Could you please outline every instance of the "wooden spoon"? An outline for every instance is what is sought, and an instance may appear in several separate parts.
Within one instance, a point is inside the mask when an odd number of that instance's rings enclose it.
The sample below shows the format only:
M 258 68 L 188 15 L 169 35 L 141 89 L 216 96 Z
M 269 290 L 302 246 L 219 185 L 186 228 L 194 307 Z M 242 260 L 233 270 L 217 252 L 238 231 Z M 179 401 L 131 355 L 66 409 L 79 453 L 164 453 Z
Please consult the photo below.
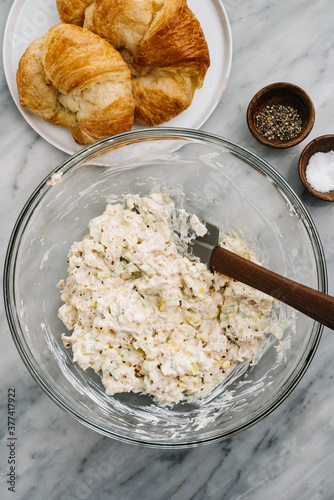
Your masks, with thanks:
M 282 276 L 250 261 L 222 247 L 218 246 L 219 230 L 215 225 L 205 223 L 209 233 L 203 237 L 199 237 L 195 240 L 193 248 L 194 254 L 200 257 L 201 261 L 208 264 L 212 270 L 239 281 L 256 289 L 294 308 L 322 324 L 334 330 L 334 297 L 313 289 Z

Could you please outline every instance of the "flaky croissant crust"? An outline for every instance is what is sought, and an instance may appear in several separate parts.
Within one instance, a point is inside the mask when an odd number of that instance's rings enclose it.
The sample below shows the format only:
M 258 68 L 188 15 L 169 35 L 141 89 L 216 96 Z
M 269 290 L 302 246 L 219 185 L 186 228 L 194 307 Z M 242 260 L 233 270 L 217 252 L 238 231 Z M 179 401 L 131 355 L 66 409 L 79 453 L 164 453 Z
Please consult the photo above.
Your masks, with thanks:
M 210 61 L 208 47 L 199 22 L 187 5 L 187 0 L 93 0 L 88 7 L 83 0 L 58 0 L 57 4 L 60 17 L 64 22 L 73 22 L 74 18 L 83 17 L 85 26 L 107 40 L 120 51 L 131 69 L 133 94 L 136 102 L 135 121 L 150 126 L 166 122 L 179 114 L 190 106 L 196 89 L 202 86 Z M 77 15 L 81 7 L 80 17 Z
M 85 10 L 92 2 L 92 0 L 66 0 L 68 1 L 61 0 L 57 0 L 56 3 L 59 16 L 62 22 L 82 26 L 84 22 L 85 14 Z
M 16 77 L 19 96 L 21 105 L 31 110 L 43 119 L 54 124 L 69 126 L 75 140 L 80 144 L 89 144 L 107 136 L 131 129 L 133 124 L 135 103 L 133 98 L 131 84 L 131 74 L 128 67 L 117 50 L 105 40 L 85 28 L 68 24 L 60 23 L 49 30 L 46 35 L 32 42 L 20 60 Z

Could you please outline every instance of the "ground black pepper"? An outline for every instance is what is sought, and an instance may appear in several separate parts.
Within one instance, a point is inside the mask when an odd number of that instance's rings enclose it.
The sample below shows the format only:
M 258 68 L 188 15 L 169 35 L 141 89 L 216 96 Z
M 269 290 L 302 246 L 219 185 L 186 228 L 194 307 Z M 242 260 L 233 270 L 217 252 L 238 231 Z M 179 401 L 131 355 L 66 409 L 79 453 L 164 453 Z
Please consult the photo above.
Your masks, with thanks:
M 277 139 L 282 141 L 285 140 L 289 140 L 299 135 L 302 128 L 302 120 L 296 109 L 291 106 L 286 106 L 279 104 L 273 104 L 265 107 L 256 117 L 256 125 L 259 132 L 268 139 L 271 140 Z

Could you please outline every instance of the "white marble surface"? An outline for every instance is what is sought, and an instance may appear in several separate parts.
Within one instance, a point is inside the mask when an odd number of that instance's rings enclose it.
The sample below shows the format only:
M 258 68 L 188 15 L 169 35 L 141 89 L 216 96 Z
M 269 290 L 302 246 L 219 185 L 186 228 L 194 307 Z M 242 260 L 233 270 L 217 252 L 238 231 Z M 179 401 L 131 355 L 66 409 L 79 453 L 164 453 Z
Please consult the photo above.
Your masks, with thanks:
M 188 450 L 156 450 L 128 445 L 103 437 L 80 424 L 56 406 L 36 384 L 24 366 L 11 338 L 4 311 L 1 304 L 1 460 L 0 497 L 30 500 L 58 499 L 129 500 L 134 499 L 191 500 L 268 500 L 329 500 L 334 498 L 334 333 L 326 328 L 316 355 L 304 377 L 292 394 L 268 417 L 243 433 L 217 444 Z M 266 159 L 285 177 L 309 209 L 322 239 L 327 261 L 330 293 L 334 296 L 334 205 L 316 199 L 304 190 L 297 173 L 298 157 L 306 143 L 314 137 L 333 132 L 334 68 L 334 4 L 332 0 L 226 0 L 225 5 L 230 20 L 233 38 L 233 61 L 230 79 L 220 104 L 203 129 L 232 139 Z M 0 97 L 1 193 L 0 202 L 1 224 L 1 259 L 3 263 L 10 233 L 22 206 L 34 188 L 66 155 L 44 141 L 26 124 L 13 103 L 1 70 Z M 309 138 L 294 148 L 284 151 L 269 150 L 257 143 L 247 129 L 245 115 L 248 102 L 257 90 L 267 84 L 276 81 L 289 81 L 301 86 L 312 96 L 316 109 L 316 122 Z M 11 386 L 17 389 L 17 476 L 15 493 L 8 492 L 5 475 L 8 471 L 7 424 L 7 391 Z M 1 0 L 0 5 L 0 29 L 3 34 L 6 17 L 12 4 L 11 0 Z

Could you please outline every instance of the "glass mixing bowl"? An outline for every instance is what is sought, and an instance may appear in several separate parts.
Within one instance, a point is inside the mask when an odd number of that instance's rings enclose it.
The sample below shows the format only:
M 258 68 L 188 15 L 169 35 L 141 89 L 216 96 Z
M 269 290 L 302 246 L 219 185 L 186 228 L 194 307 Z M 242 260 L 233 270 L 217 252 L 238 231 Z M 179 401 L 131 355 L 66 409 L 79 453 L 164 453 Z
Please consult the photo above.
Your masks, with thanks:
M 83 371 L 72 359 L 71 349 L 65 349 L 60 336 L 66 329 L 56 314 L 61 302 L 57 282 L 67 276 L 67 257 L 71 244 L 86 234 L 88 221 L 103 212 L 106 204 L 120 199 L 124 193 L 148 194 L 154 186 L 166 187 L 178 204 L 181 190 L 185 193 L 184 204 L 185 210 L 219 226 L 223 232 L 242 228 L 243 237 L 270 269 L 323 292 L 327 292 L 327 275 L 322 247 L 315 227 L 305 207 L 282 177 L 265 161 L 243 148 L 225 139 L 200 131 L 160 128 L 125 133 L 101 141 L 74 155 L 57 168 L 36 189 L 21 212 L 11 236 L 5 264 L 4 293 L 7 316 L 12 334 L 20 355 L 36 381 L 57 404 L 85 425 L 107 436 L 128 442 L 159 447 L 189 447 L 224 439 L 250 426 L 268 414 L 284 400 L 304 374 L 313 356 L 321 336 L 322 326 L 302 314 L 296 313 L 295 325 L 288 326 L 281 343 L 269 335 L 263 356 L 254 366 L 240 366 L 225 383 L 206 397 L 193 402 L 183 402 L 170 407 L 163 406 L 146 395 L 130 393 L 107 396 L 98 376 L 91 370 Z M 292 312 L 285 305 L 279 304 L 279 318 L 286 318 Z

